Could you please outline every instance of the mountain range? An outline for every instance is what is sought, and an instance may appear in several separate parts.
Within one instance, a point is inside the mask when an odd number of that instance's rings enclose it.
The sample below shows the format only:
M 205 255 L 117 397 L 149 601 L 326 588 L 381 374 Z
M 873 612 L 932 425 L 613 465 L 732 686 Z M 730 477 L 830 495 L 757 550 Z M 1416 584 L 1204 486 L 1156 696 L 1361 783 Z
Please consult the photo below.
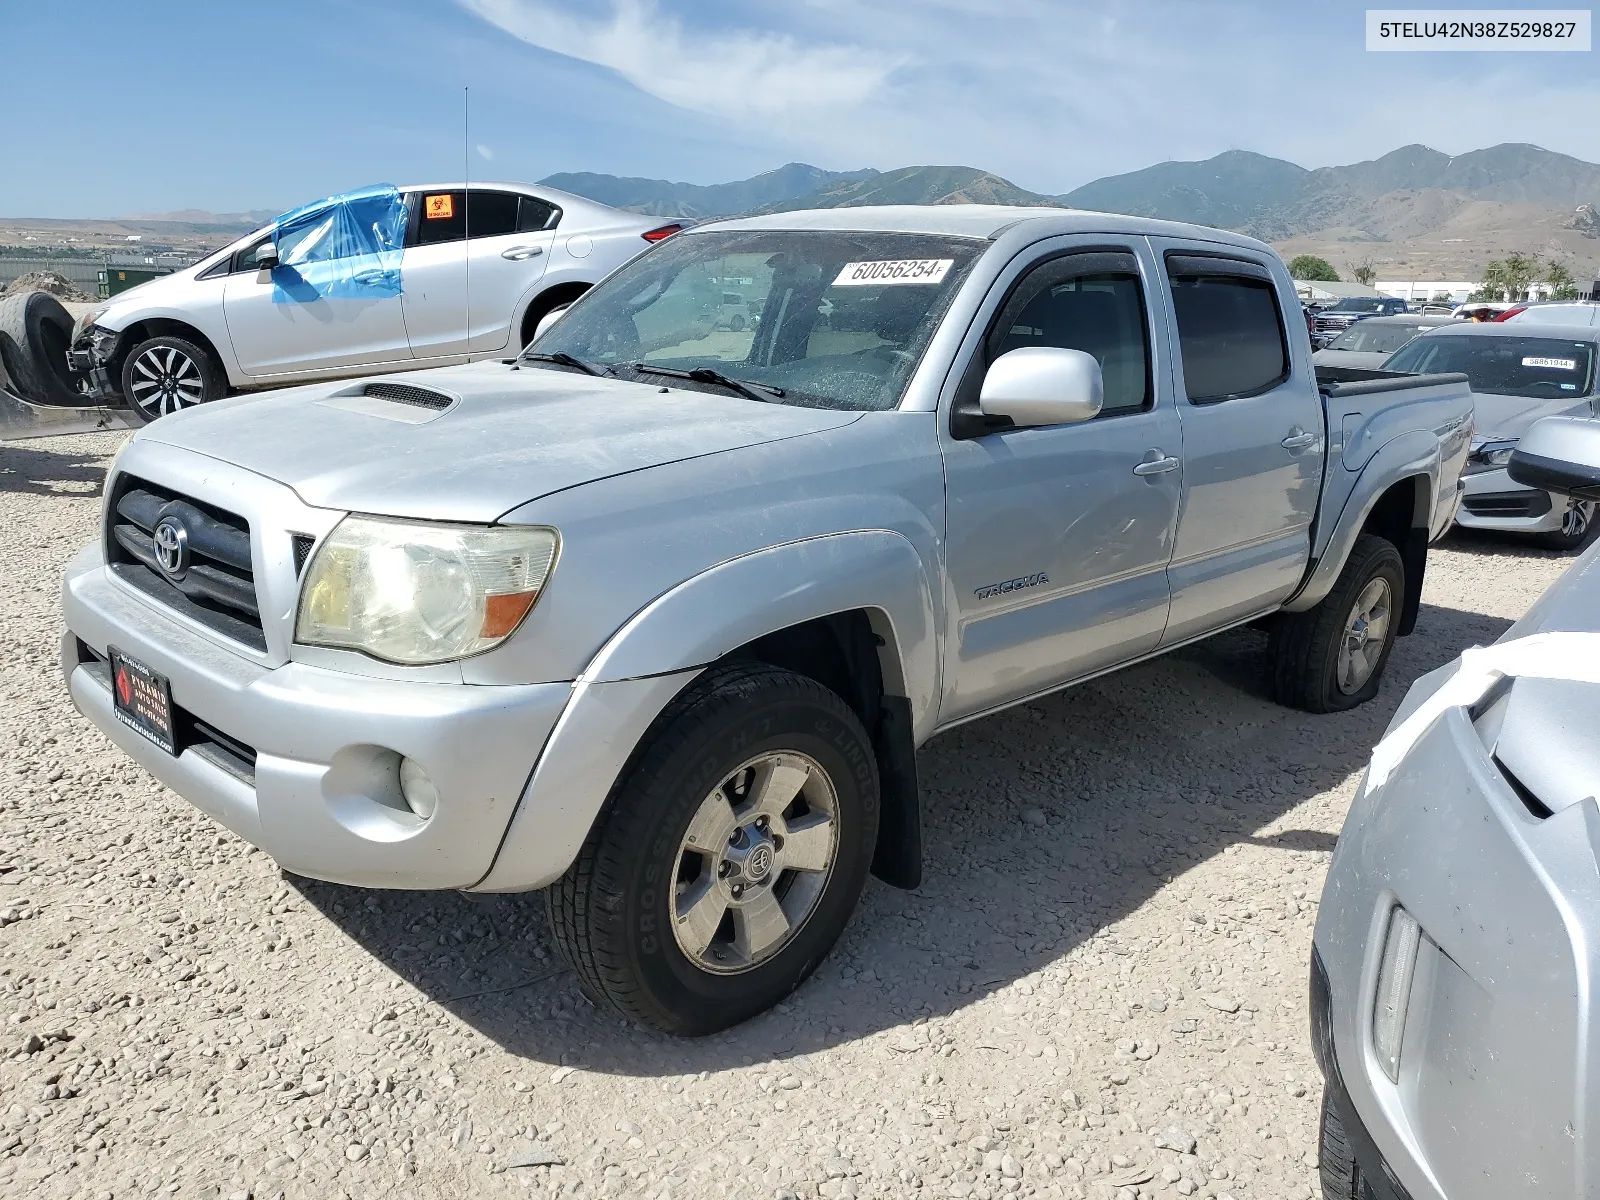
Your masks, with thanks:
M 1287 253 L 1318 253 L 1342 269 L 1371 260 L 1385 278 L 1475 279 L 1488 259 L 1518 250 L 1564 261 L 1581 279 L 1600 271 L 1600 166 L 1524 143 L 1507 143 L 1453 157 L 1422 145 L 1407 145 L 1371 161 L 1312 169 L 1249 151 L 1232 150 L 1198 162 L 1170 162 L 1096 180 L 1060 196 L 1033 192 L 990 172 L 962 165 L 834 172 L 795 163 L 747 180 L 709 186 L 592 174 L 562 174 L 543 183 L 651 215 L 705 218 L 746 213 L 893 203 L 984 203 L 1073 207 L 1192 222 L 1245 232 L 1273 243 Z

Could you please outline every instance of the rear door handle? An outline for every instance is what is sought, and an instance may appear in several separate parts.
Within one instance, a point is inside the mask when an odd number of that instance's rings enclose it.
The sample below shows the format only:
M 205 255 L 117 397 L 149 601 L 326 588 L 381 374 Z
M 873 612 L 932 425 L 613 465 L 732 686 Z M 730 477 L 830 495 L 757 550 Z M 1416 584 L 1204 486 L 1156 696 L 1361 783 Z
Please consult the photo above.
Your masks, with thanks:
M 1133 469 L 1134 475 L 1146 476 L 1164 473 L 1178 469 L 1180 465 L 1180 459 L 1168 456 L 1139 462 Z
M 1312 446 L 1319 439 L 1315 433 L 1307 432 L 1300 432 L 1284 438 L 1280 444 L 1285 448 L 1291 450 L 1300 450 Z
M 532 246 L 522 246 L 510 248 L 502 252 L 501 257 L 513 261 L 521 261 L 541 255 L 543 251 L 542 247 Z

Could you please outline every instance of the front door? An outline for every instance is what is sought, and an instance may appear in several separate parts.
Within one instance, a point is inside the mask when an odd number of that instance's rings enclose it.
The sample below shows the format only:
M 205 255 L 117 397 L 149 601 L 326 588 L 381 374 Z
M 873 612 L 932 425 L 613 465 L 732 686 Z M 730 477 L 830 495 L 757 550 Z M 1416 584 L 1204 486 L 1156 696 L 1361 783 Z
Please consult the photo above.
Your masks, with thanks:
M 1221 247 L 1214 256 L 1152 238 L 1162 258 L 1165 302 L 1169 305 L 1179 351 L 1175 368 L 1184 450 L 1184 495 L 1171 567 L 1172 611 L 1163 643 L 1168 646 L 1268 611 L 1295 591 L 1309 562 L 1311 528 L 1321 488 L 1325 444 L 1322 407 L 1305 337 L 1289 335 L 1283 308 L 1295 296 L 1286 281 L 1276 284 L 1268 255 Z
M 997 430 L 964 439 L 952 436 L 947 422 L 941 432 L 946 470 L 947 567 L 952 593 L 941 722 L 958 720 L 1153 651 L 1160 641 L 1170 604 L 1165 570 L 1171 556 L 1183 476 L 1181 432 L 1148 301 L 1155 265 L 1145 245 L 1059 247 L 997 285 L 1005 294 L 961 383 L 957 405 L 973 400 L 989 362 L 1022 346 L 1055 346 L 1089 351 L 1101 364 L 1106 399 L 1100 417 L 1082 424 Z
M 284 276 L 294 281 L 296 265 L 337 271 L 338 260 L 317 259 L 318 225 L 310 224 L 280 238 L 278 249 L 283 267 L 276 285 L 272 273 L 256 269 L 255 253 L 270 242 L 270 236 L 236 254 L 224 288 L 224 315 L 230 341 L 241 371 L 251 377 L 312 375 L 330 370 L 405 361 L 411 357 L 399 295 L 352 295 L 322 294 L 313 286 L 282 286 Z
M 556 213 L 552 206 L 535 198 L 498 190 L 476 188 L 414 193 L 410 198 L 412 217 L 403 264 L 405 319 L 413 358 L 428 359 L 487 354 L 506 349 L 521 332 L 511 325 L 546 270 L 555 233 L 548 226 Z

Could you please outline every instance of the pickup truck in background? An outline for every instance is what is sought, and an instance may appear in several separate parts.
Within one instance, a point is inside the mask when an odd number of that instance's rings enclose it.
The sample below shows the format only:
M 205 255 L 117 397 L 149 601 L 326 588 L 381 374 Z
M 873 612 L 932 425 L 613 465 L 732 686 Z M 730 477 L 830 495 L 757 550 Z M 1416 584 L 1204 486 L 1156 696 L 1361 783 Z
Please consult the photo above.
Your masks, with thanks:
M 554 934 L 592 996 L 665 1031 L 705 1034 L 763 1011 L 805 980 L 846 926 L 869 872 L 908 888 L 922 875 L 916 748 L 942 730 L 1249 622 L 1270 628 L 1276 696 L 1310 712 L 1346 709 L 1374 696 L 1394 640 L 1416 622 L 1428 544 L 1450 527 L 1472 432 L 1472 400 L 1463 376 L 1315 375 L 1290 276 L 1263 242 L 1189 225 L 1050 209 L 953 206 L 837 209 L 715 222 L 668 239 L 595 287 L 515 359 L 223 400 L 164 418 L 133 436 L 108 474 L 102 537 L 73 560 L 65 581 L 62 662 L 76 706 L 157 778 L 298 874 L 360 886 L 510 891 L 547 888 Z M 708 325 L 695 298 L 733 277 L 763 316 L 743 331 Z

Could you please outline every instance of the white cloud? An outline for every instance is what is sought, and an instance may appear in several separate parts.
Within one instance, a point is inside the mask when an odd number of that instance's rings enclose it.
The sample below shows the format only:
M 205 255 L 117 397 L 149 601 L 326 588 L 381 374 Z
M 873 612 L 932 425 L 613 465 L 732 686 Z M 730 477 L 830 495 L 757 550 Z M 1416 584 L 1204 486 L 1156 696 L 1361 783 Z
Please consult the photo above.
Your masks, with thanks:
M 617 0 L 609 17 L 576 16 L 542 0 L 459 0 L 470 11 L 520 39 L 546 50 L 608 68 L 645 92 L 679 108 L 729 119 L 803 117 L 860 106 L 881 93 L 891 72 L 905 63 L 905 55 L 867 50 L 847 44 L 806 44 L 786 33 L 732 30 L 703 33 L 686 32 L 681 21 L 661 11 L 655 0 Z

